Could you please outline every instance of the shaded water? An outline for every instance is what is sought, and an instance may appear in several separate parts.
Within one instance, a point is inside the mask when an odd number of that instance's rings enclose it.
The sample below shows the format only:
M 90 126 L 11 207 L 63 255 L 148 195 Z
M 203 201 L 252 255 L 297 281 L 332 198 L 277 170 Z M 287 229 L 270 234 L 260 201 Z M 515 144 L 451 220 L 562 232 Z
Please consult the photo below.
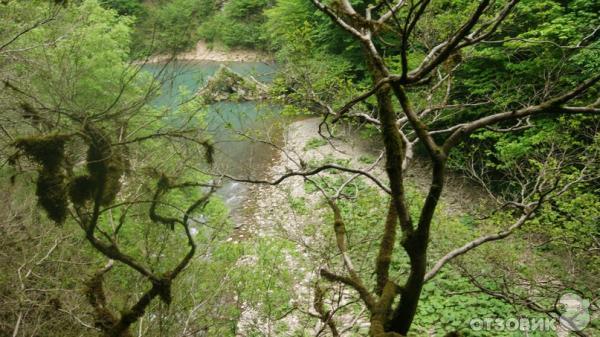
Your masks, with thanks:
M 220 102 L 209 106 L 206 118 L 208 132 L 215 144 L 215 162 L 213 170 L 237 177 L 260 177 L 270 168 L 276 150 L 271 146 L 262 142 L 254 141 L 250 138 L 270 139 L 276 142 L 281 135 L 281 128 L 278 122 L 277 108 L 261 102 Z M 215 62 L 174 62 L 163 69 L 164 64 L 149 64 L 144 67 L 149 71 L 157 75 L 162 69 L 161 78 L 163 83 L 161 96 L 154 101 L 157 106 L 167 106 L 173 109 L 177 109 L 178 104 L 190 98 L 206 83 L 207 79 L 217 71 L 221 63 Z M 248 76 L 252 76 L 261 82 L 269 82 L 272 78 L 275 70 L 272 65 L 255 62 L 225 62 L 224 64 L 236 72 Z M 226 181 L 218 192 L 234 215 L 246 197 L 247 187 L 237 182 Z M 247 137 L 242 134 L 252 135 Z

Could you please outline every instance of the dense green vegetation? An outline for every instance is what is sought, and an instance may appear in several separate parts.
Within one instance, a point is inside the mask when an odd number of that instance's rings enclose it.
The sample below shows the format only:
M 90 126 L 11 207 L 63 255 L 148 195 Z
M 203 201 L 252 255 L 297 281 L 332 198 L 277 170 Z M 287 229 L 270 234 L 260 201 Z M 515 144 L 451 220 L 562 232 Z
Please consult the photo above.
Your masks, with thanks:
M 581 337 L 599 334 L 598 307 L 600 264 L 600 109 L 600 3 L 590 0 L 469 1 L 465 0 L 405 1 L 395 10 L 391 1 L 211 0 L 0 0 L 0 185 L 0 336 L 373 336 L 556 336 L 555 330 L 474 329 L 472 319 L 549 319 L 555 324 L 565 309 L 558 306 L 561 294 L 573 293 L 583 298 L 592 318 L 583 331 L 570 332 Z M 273 144 L 276 150 L 286 150 L 283 177 L 301 176 L 303 188 L 283 187 L 287 205 L 263 206 L 251 195 L 244 200 L 257 215 L 272 213 L 281 217 L 275 227 L 241 239 L 237 218 L 216 191 L 232 173 L 221 171 L 207 122 L 213 102 L 191 94 L 177 99 L 177 107 L 153 105 L 168 82 L 167 65 L 154 73 L 145 71 L 143 60 L 152 55 L 176 54 L 193 49 L 198 40 L 219 48 L 254 50 L 271 53 L 278 66 L 265 103 L 281 108 L 281 116 L 323 117 L 319 132 L 292 149 L 264 130 L 247 130 L 240 115 L 239 140 Z M 440 190 L 449 177 L 463 179 L 466 189 L 446 184 L 445 193 L 473 204 L 459 208 Z M 264 186 L 265 179 L 283 182 L 276 174 L 238 179 Z M 475 15 L 477 19 L 452 49 L 444 50 Z M 220 91 L 244 101 L 231 84 L 216 82 Z M 436 268 L 436 262 L 467 243 L 474 243 Z M 375 151 L 354 152 L 354 141 L 365 143 Z M 237 80 L 256 90 L 255 79 L 232 75 Z M 364 18 L 365 12 L 381 19 L 390 11 L 391 15 L 377 24 Z M 412 158 L 418 163 L 416 174 L 402 166 Z M 334 144 L 349 144 L 350 153 L 338 150 Z M 486 124 L 488 116 L 507 116 Z M 473 121 L 484 121 L 469 131 Z
M 448 104 L 452 113 L 425 117 L 430 129 L 443 129 L 496 112 L 519 108 L 523 104 L 534 104 L 566 90 L 597 74 L 599 69 L 598 15 L 599 5 L 592 1 L 522 1 L 487 43 L 460 50 L 441 65 L 440 78 L 449 72 L 448 89 L 431 92 L 430 88 L 408 87 L 408 95 L 418 108 Z M 598 285 L 594 279 L 599 267 L 595 241 L 598 236 L 598 187 L 596 179 L 591 179 L 546 204 L 540 214 L 509 244 L 486 249 L 469 256 L 468 262 L 460 262 L 462 272 L 479 274 L 492 292 L 502 293 L 503 288 L 510 287 L 513 303 L 524 304 L 533 284 L 548 275 L 553 275 L 569 286 L 593 298 Z M 598 153 L 598 116 L 569 116 L 562 118 L 538 118 L 519 122 L 514 132 L 500 132 L 490 129 L 477 133 L 453 151 L 450 163 L 452 168 L 473 177 L 497 196 L 500 203 L 515 199 L 531 185 L 542 169 L 552 171 L 552 180 L 565 182 L 573 181 L 585 166 L 598 171 L 596 160 Z M 358 44 L 351 44 L 352 37 L 334 24 L 309 2 L 281 1 L 266 12 L 269 19 L 265 28 L 279 48 L 277 52 L 286 69 L 279 83 L 284 91 L 295 88 L 286 98 L 300 114 L 306 109 L 325 109 L 324 105 L 339 106 L 366 89 L 371 81 L 363 71 L 370 65 L 357 54 Z M 440 1 L 432 4 L 415 30 L 414 40 L 409 41 L 407 64 L 409 69 L 416 67 L 430 48 L 464 22 L 476 4 L 468 1 Z M 469 292 L 460 277 L 446 276 L 423 290 L 426 304 L 439 310 L 421 308 L 415 323 L 422 333 L 439 323 L 445 329 L 464 318 L 451 301 L 438 300 L 431 294 L 447 287 L 446 291 Z M 394 32 L 382 32 L 376 43 L 392 72 L 402 72 L 402 60 L 399 52 L 402 42 Z M 503 228 L 511 215 L 502 211 L 485 221 L 475 221 L 477 231 L 487 228 Z M 376 102 L 373 97 L 355 109 L 356 113 L 372 111 Z M 524 250 L 531 262 L 518 268 L 513 267 L 522 256 L 518 254 Z M 455 240 L 444 237 L 441 242 L 431 242 L 433 254 L 446 242 Z M 586 94 L 588 102 L 597 101 L 598 91 L 597 87 Z M 493 305 L 496 317 L 508 315 L 501 305 Z M 462 303 L 476 303 L 478 296 L 460 296 Z M 472 317 L 476 306 L 485 312 L 485 306 L 474 304 L 465 316 Z M 457 231 L 463 242 L 466 234 L 459 231 L 459 224 L 447 225 Z M 538 291 L 552 293 L 557 289 L 533 286 Z M 494 129 L 510 129 L 515 122 L 507 122 Z M 367 5 L 362 2 L 352 2 L 357 11 Z M 421 152 L 426 155 L 425 148 L 416 148 Z M 363 252 L 355 256 L 360 262 Z M 446 312 L 455 316 L 444 318 Z M 575 260 L 566 262 L 567 255 Z M 359 219 L 372 217 L 364 214 Z
M 223 2 L 212 0 L 164 0 L 152 1 L 130 0 L 111 0 L 101 2 L 105 8 L 114 9 L 120 15 L 132 17 L 136 19 L 132 57 L 138 57 L 149 54 L 179 52 L 191 49 L 200 38 L 211 44 L 216 43 L 231 48 L 270 49 L 271 45 L 266 35 L 262 33 L 262 27 L 266 20 L 265 10 L 274 4 L 270 1 L 238 0 Z

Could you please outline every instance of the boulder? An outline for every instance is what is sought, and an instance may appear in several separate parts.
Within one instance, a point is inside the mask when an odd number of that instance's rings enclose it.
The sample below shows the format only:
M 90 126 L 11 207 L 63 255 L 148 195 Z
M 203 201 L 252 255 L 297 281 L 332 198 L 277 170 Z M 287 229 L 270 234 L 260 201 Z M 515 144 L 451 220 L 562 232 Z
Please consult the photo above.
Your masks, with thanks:
M 245 77 L 241 75 L 224 65 L 221 65 L 217 71 L 208 80 L 205 86 L 199 90 L 198 95 L 203 98 L 205 102 L 210 104 L 222 101 L 247 101 L 265 99 L 267 96 L 268 89 L 266 85 L 258 81 L 251 76 Z

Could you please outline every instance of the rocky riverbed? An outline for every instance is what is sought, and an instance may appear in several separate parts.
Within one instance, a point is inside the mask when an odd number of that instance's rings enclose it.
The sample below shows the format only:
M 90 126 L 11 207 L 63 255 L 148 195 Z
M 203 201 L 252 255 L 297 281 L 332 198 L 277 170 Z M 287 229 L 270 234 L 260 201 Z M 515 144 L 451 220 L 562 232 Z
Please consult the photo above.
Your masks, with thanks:
M 309 328 L 301 326 L 302 316 L 309 312 L 313 311 L 313 284 L 319 277 L 317 272 L 320 266 L 310 251 L 323 245 L 326 240 L 322 235 L 307 234 L 307 225 L 325 228 L 332 224 L 323 222 L 324 214 L 330 210 L 324 204 L 318 193 L 308 193 L 305 188 L 305 178 L 298 176 L 285 179 L 277 185 L 263 184 L 249 184 L 246 198 L 235 217 L 238 228 L 230 240 L 237 241 L 263 237 L 284 238 L 296 243 L 297 254 L 288 257 L 288 266 L 301 276 L 295 287 L 295 304 L 302 309 L 284 317 L 285 324 L 291 329 L 311 330 L 313 334 L 323 327 L 321 321 Z M 272 161 L 272 166 L 266 175 L 267 180 L 274 181 L 289 172 L 302 170 L 306 162 L 345 161 L 345 166 L 365 170 L 382 181 L 386 181 L 383 157 L 379 162 L 366 164 L 362 158 L 379 158 L 381 154 L 377 140 L 367 139 L 359 136 L 359 131 L 350 126 L 338 128 L 336 139 L 325 142 L 318 133 L 320 118 L 304 118 L 290 123 L 285 129 L 282 142 Z M 442 198 L 445 205 L 443 212 L 453 215 L 472 210 L 480 201 L 485 199 L 484 193 L 463 177 L 451 174 L 448 178 L 447 188 Z M 424 160 L 414 159 L 407 172 L 407 179 L 412 187 L 425 193 L 429 185 L 429 170 Z M 368 319 L 363 311 L 359 314 L 336 314 L 336 319 L 343 327 L 354 326 L 354 330 L 368 331 Z M 243 327 L 254 321 L 253 326 L 257 327 L 253 311 L 249 307 L 242 316 L 238 324 L 240 336 L 245 336 Z M 309 212 L 299 212 L 294 204 L 299 200 L 303 201 L 303 206 Z M 350 296 L 342 294 L 342 300 L 348 301 Z

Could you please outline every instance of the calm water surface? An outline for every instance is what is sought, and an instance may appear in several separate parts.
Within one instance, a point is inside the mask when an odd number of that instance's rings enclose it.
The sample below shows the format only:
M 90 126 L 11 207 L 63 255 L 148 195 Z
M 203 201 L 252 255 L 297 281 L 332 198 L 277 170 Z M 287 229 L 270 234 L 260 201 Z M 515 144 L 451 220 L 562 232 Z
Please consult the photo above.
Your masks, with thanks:
M 277 112 L 277 108 L 261 102 L 220 102 L 210 106 L 206 118 L 209 133 L 215 143 L 215 169 L 233 176 L 244 177 L 260 177 L 272 164 L 275 152 L 271 146 L 260 142 L 256 142 L 240 135 L 240 133 L 249 133 L 261 138 L 271 138 L 274 142 L 279 139 L 281 131 L 280 122 Z M 165 68 L 164 64 L 152 64 L 144 66 L 147 70 L 155 74 L 159 73 L 163 86 L 161 96 L 154 101 L 157 106 L 166 106 L 176 109 L 179 103 L 192 97 L 206 82 L 209 76 L 213 75 L 222 63 L 241 75 L 252 76 L 261 82 L 268 82 L 272 79 L 275 69 L 273 65 L 254 62 L 174 62 Z M 247 186 L 228 180 L 218 192 L 234 215 L 247 197 Z

